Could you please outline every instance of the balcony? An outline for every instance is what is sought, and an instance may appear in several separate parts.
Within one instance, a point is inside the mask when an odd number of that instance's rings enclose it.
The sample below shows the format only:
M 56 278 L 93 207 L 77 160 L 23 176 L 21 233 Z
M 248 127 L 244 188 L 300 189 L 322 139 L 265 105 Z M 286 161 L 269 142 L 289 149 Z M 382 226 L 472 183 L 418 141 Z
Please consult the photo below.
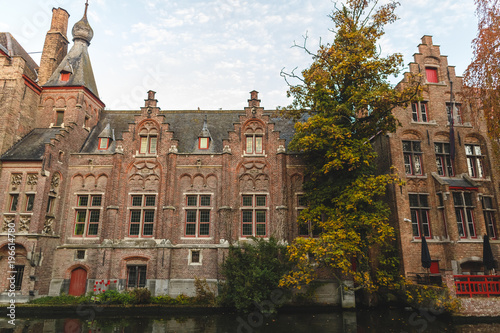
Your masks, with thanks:
M 471 297 L 476 296 L 500 296 L 500 275 L 455 275 L 454 278 L 455 282 L 456 294 L 458 296 L 467 296 Z
M 413 283 L 423 285 L 434 285 L 441 286 L 443 281 L 442 280 L 442 275 L 439 273 L 407 273 L 407 276 Z

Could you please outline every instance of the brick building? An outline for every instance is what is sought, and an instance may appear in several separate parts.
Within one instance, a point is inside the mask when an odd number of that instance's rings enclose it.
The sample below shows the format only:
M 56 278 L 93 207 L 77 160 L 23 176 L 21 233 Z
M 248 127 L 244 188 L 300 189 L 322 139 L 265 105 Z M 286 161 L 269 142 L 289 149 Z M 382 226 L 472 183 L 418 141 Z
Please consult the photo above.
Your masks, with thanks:
M 16 55 L 2 47 L 2 75 L 10 75 L 13 64 L 30 71 L 31 78 L 23 74 L 13 92 L 3 91 L 14 99 L 25 91 L 37 95 L 25 103 L 30 107 L 1 103 L 12 110 L 6 116 L 21 118 L 26 123 L 3 129 L 6 148 L 1 158 L 0 197 L 2 208 L 1 264 L 0 289 L 7 290 L 8 227 L 15 224 L 17 287 L 20 293 L 18 300 L 33 295 L 81 294 L 92 289 L 95 281 L 109 280 L 113 288 L 120 289 L 146 286 L 156 294 L 192 294 L 194 277 L 215 283 L 219 277 L 218 270 L 230 242 L 246 239 L 250 236 L 268 237 L 273 234 L 281 239 L 292 239 L 298 232 L 295 223 L 303 180 L 300 158 L 285 149 L 292 135 L 293 122 L 275 118 L 260 105 L 257 91 L 252 91 L 246 109 L 230 111 L 164 111 L 159 108 L 153 91 L 148 91 L 144 106 L 137 111 L 105 111 L 95 83 L 88 50 L 93 33 L 85 15 L 72 29 L 74 43 L 67 54 L 67 13 L 61 8 L 54 10 L 51 28 L 47 34 L 40 69 L 17 43 Z M 33 118 L 27 119 L 24 114 L 28 109 Z M 40 75 L 36 83 L 36 70 Z M 7 130 L 14 132 L 9 138 Z
M 439 46 L 433 44 L 431 36 L 424 36 L 409 68 L 410 73 L 421 74 L 423 87 L 422 100 L 411 103 L 407 109 L 396 110 L 395 114 L 401 123 L 396 132 L 379 138 L 374 145 L 380 156 L 379 168 L 383 172 L 389 172 L 391 165 L 396 167 L 399 177 L 406 182 L 405 186 L 391 188 L 389 198 L 392 208 L 392 221 L 398 232 L 402 268 L 406 276 L 414 277 L 426 271 L 421 264 L 421 240 L 425 235 L 432 261 L 430 272 L 439 280 L 443 275 L 484 274 L 483 257 L 483 235 L 489 235 L 495 258 L 499 252 L 497 208 L 499 187 L 493 146 L 488 137 L 486 125 L 478 110 L 473 110 L 461 100 L 462 77 L 456 76 L 454 67 L 448 65 L 446 56 L 441 55 Z M 408 84 L 407 74 L 400 85 Z
M 0 297 L 6 297 L 9 256 L 8 228 L 14 227 L 16 285 L 18 302 L 37 295 L 82 294 L 93 289 L 96 282 L 104 281 L 106 288 L 148 287 L 155 295 L 194 294 L 193 278 L 201 278 L 215 284 L 220 277 L 218 270 L 230 243 L 253 236 L 268 237 L 272 235 L 288 241 L 310 231 L 300 230 L 295 222 L 302 204 L 303 165 L 299 156 L 286 150 L 293 133 L 293 122 L 276 117 L 262 107 L 256 91 L 251 91 L 248 106 L 241 110 L 214 110 L 170 111 L 160 109 L 154 91 L 147 92 L 144 106 L 136 111 L 104 110 L 104 103 L 100 100 L 88 52 L 93 33 L 85 15 L 72 29 L 73 43 L 68 53 L 67 23 L 69 15 L 64 9 L 53 9 L 53 20 L 45 42 L 40 68 L 9 33 L 0 33 L 1 152 L 0 199 L 2 228 L 0 234 Z M 380 139 L 374 144 L 384 158 L 381 170 L 396 164 L 408 186 L 391 191 L 395 226 L 399 229 L 405 273 L 419 271 L 419 235 L 428 235 L 432 258 L 438 262 L 439 268 L 463 272 L 481 260 L 481 236 L 488 227 L 496 238 L 495 211 L 497 202 L 493 174 L 492 150 L 483 126 L 470 126 L 465 105 L 455 123 L 456 151 L 453 170 L 447 164 L 447 128 L 446 103 L 450 98 L 446 74 L 448 67 L 458 92 L 461 82 L 429 37 L 425 37 L 411 69 L 429 72 L 424 101 L 415 103 L 415 109 L 396 111 L 403 125 L 396 133 Z M 458 232 L 454 214 L 457 209 L 468 216 L 473 208 L 475 234 L 464 219 L 463 235 Z M 325 291 L 330 301 L 340 302 L 337 288 L 330 286 Z M 422 232 L 417 222 L 404 222 L 414 216 L 429 217 Z M 451 198 L 459 195 L 466 204 L 454 207 Z M 468 177 L 467 163 L 476 170 L 477 174 Z M 437 171 L 436 156 L 446 163 Z

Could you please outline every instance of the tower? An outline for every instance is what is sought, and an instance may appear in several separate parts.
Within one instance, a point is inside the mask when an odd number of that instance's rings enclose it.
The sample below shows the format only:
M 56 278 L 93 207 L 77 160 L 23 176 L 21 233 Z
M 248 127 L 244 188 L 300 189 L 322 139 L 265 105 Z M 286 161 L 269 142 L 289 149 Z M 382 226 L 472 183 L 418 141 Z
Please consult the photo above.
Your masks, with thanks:
M 39 86 L 45 84 L 52 74 L 55 69 L 60 63 L 66 55 L 68 47 L 69 41 L 67 37 L 67 31 L 69 15 L 66 10 L 59 8 L 52 8 L 53 14 L 50 30 L 47 33 L 41 58 L 38 79 Z
M 73 46 L 57 66 L 43 86 L 44 91 L 42 96 L 38 122 L 41 127 L 63 127 L 67 124 L 75 124 L 87 128 L 96 125 L 100 110 L 105 106 L 99 98 L 99 97 L 88 51 L 89 46 L 94 34 L 87 18 L 88 2 L 83 17 L 72 27 L 73 42 Z

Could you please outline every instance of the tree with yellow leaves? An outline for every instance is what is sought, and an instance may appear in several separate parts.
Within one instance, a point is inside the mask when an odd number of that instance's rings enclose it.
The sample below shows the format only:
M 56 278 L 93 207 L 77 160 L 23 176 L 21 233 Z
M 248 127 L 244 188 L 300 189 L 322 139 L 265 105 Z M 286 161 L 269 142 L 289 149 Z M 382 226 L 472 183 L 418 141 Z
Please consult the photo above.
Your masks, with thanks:
M 464 77 L 465 91 L 466 95 L 474 110 L 482 109 L 484 113 L 487 123 L 489 132 L 493 138 L 497 139 L 500 134 L 500 124 L 498 120 L 500 116 L 500 0 L 475 0 L 476 8 L 476 14 L 478 18 L 478 36 L 472 41 L 473 49 L 473 60 L 466 70 Z
M 300 214 L 299 223 L 308 223 L 320 231 L 319 237 L 309 238 L 297 238 L 288 248 L 289 257 L 295 266 L 280 282 L 281 286 L 298 287 L 315 279 L 318 271 L 326 270 L 340 281 L 353 279 L 357 287 L 374 290 L 377 286 L 391 284 L 397 271 L 397 256 L 391 246 L 395 237 L 395 230 L 388 224 L 389 208 L 383 201 L 387 185 L 398 181 L 394 175 L 375 175 L 375 155 L 370 142 L 375 136 L 396 130 L 397 122 L 392 112 L 396 107 L 405 106 L 418 95 L 419 87 L 417 81 L 403 89 L 394 88 L 387 80 L 389 76 L 399 74 L 402 68 L 402 55 L 394 54 L 382 57 L 376 43 L 384 33 L 384 26 L 396 20 L 395 10 L 398 3 L 393 1 L 381 6 L 374 0 L 349 0 L 330 15 L 335 26 L 333 43 L 321 45 L 316 53 L 310 53 L 305 45 L 300 47 L 313 56 L 313 64 L 299 75 L 293 73 L 281 73 L 289 83 L 295 78 L 300 84 L 290 85 L 288 95 L 294 98 L 293 104 L 281 112 L 297 121 L 295 126 L 296 132 L 289 148 L 302 153 L 303 159 L 307 164 L 304 188 L 309 207 Z

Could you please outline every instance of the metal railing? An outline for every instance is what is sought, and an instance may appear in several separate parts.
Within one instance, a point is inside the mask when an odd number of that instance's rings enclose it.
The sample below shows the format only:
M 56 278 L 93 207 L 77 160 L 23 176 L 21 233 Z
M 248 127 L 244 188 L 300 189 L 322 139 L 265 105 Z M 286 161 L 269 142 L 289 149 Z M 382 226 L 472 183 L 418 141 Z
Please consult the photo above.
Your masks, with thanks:
M 454 276 L 456 291 L 456 295 L 462 295 L 471 297 L 476 296 L 500 296 L 500 275 L 456 275 Z
M 413 282 L 417 284 L 426 285 L 438 285 L 438 286 L 442 285 L 442 275 L 438 273 L 417 273 L 409 272 L 411 273 L 407 273 L 407 277 Z

